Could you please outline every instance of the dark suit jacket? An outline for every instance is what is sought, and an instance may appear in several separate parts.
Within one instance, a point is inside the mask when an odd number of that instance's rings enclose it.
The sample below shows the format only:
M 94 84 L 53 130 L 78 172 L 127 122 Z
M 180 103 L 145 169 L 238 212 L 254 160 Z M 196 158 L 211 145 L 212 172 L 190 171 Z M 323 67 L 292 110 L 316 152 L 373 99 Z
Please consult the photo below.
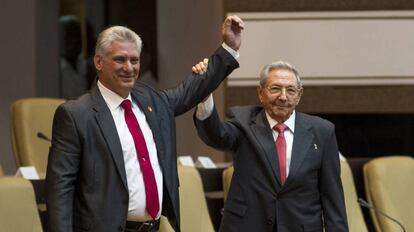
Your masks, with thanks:
M 199 135 L 206 144 L 218 149 L 233 151 L 234 171 L 221 225 L 220 231 L 227 232 L 267 232 L 274 231 L 281 232 L 322 231 L 324 222 L 325 231 L 332 232 L 348 231 L 342 186 L 340 178 L 340 168 L 336 138 L 333 124 L 320 118 L 296 112 L 295 128 L 290 171 L 284 186 L 281 186 L 279 167 L 274 139 L 263 108 L 258 106 L 230 108 L 227 122 L 220 122 L 215 109 L 210 117 L 202 121 L 195 119 L 196 125 Z
M 46 181 L 48 219 L 51 231 L 82 231 L 111 232 L 123 230 L 127 215 L 129 197 L 128 192 L 128 186 L 120 141 L 111 113 L 96 85 L 90 92 L 73 101 L 69 101 L 58 108 L 55 114 L 53 125 L 52 145 L 50 149 Z M 137 84 L 131 92 L 132 97 L 142 109 L 153 133 L 158 157 L 163 174 L 164 184 L 163 214 L 168 217 L 172 226 L 178 231 L 180 226 L 178 189 L 179 183 L 176 164 L 176 144 L 175 117 L 189 110 L 215 89 L 226 76 L 238 66 L 237 62 L 227 51 L 220 47 L 210 58 L 207 72 L 203 75 L 192 75 L 176 88 L 162 91 L 157 91 L 141 83 Z

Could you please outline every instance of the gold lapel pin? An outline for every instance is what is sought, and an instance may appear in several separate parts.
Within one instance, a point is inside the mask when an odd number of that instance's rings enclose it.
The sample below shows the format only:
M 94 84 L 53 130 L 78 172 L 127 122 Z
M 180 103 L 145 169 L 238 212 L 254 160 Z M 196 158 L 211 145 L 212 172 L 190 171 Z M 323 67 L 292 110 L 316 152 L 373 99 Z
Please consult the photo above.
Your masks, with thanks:
M 317 144 L 314 144 L 314 149 L 317 150 L 318 148 Z
M 148 106 L 147 108 L 149 112 L 152 112 L 153 111 L 151 106 Z

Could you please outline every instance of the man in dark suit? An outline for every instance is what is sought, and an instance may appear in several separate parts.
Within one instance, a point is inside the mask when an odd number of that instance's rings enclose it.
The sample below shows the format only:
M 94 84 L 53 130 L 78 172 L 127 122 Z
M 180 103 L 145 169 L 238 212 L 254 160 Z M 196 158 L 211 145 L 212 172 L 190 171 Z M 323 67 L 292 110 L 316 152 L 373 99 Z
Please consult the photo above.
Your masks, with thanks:
M 218 116 L 211 96 L 198 106 L 195 116 L 195 123 L 200 137 L 207 144 L 215 148 L 223 150 L 229 150 L 233 152 L 234 170 L 228 197 L 224 208 L 224 215 L 219 231 L 228 232 L 281 232 L 322 231 L 333 232 L 348 231 L 343 192 L 340 176 L 340 168 L 337 144 L 333 124 L 323 119 L 294 111 L 304 91 L 297 71 L 288 63 L 280 61 L 265 66 L 261 73 L 258 94 L 262 106 L 247 106 L 230 108 L 227 121 L 221 122 Z M 204 63 L 200 63 L 195 69 L 202 69 Z
M 99 35 L 96 47 L 94 61 L 98 76 L 96 86 L 88 93 L 73 101 L 69 101 L 58 108 L 55 114 L 53 125 L 52 144 L 50 150 L 46 180 L 48 220 L 51 232 L 66 231 L 94 231 L 98 232 L 131 231 L 157 231 L 161 214 L 166 215 L 175 231 L 180 231 L 179 201 L 178 190 L 179 184 L 176 163 L 176 144 L 175 117 L 191 109 L 217 87 L 225 77 L 239 66 L 235 58 L 241 43 L 242 20 L 236 16 L 228 16 L 223 24 L 222 31 L 224 43 L 210 58 L 210 66 L 204 75 L 192 75 L 175 88 L 161 91 L 155 90 L 144 84 L 137 82 L 140 65 L 139 61 L 142 42 L 138 35 L 126 27 L 117 26 L 108 28 Z

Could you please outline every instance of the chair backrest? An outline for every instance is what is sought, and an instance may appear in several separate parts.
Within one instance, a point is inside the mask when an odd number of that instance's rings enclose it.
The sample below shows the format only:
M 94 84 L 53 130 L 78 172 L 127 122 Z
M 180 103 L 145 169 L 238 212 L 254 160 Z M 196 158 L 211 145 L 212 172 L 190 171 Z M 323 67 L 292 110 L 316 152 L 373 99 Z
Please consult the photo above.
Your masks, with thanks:
M 348 221 L 349 231 L 353 231 L 364 232 L 368 231 L 365 223 L 361 209 L 357 202 L 358 197 L 356 191 L 351 169 L 349 165 L 346 161 L 341 161 L 341 178 L 343 186 Z M 227 200 L 227 195 L 229 191 L 231 180 L 234 170 L 233 166 L 232 166 L 224 170 L 223 175 L 223 185 L 224 199 Z
M 33 188 L 30 182 L 26 179 L 15 177 L 0 177 L 0 231 L 15 232 L 19 232 L 23 231 L 28 232 L 42 232 L 42 227 L 39 214 L 38 213 L 35 197 Z
M 174 230 L 170 224 L 169 223 L 167 218 L 163 216 L 161 216 L 160 221 L 160 226 L 158 232 L 174 232 Z
M 38 133 L 42 133 L 50 139 L 52 129 L 53 117 L 57 107 L 65 101 L 63 99 L 41 98 L 27 98 L 18 100 L 12 103 L 11 110 L 11 132 L 13 148 L 13 152 L 15 156 L 16 162 L 18 167 L 23 166 L 34 166 L 38 172 L 42 174 L 46 172 L 47 160 L 50 144 L 50 142 L 45 139 L 38 138 Z
M 388 215 L 394 218 L 404 225 L 406 231 L 414 231 L 414 200 L 413 196 L 414 188 L 414 160 L 412 157 L 404 156 L 394 156 L 390 157 L 377 158 L 370 161 L 364 166 L 364 174 L 366 194 L 368 202 Z M 393 221 L 371 210 L 371 214 L 375 227 L 378 232 L 401 231 L 401 228 Z
M 205 194 L 203 189 L 201 177 L 196 168 L 190 167 L 178 166 L 178 172 L 180 184 L 179 192 L 180 194 L 180 203 L 181 225 L 181 231 L 184 232 L 214 232 L 214 228 L 212 222 L 210 218 L 209 213 L 206 202 Z
M 230 187 L 232 176 L 234 171 L 234 167 L 232 166 L 231 166 L 227 168 L 223 171 L 223 180 L 222 178 L 223 183 L 223 187 L 224 201 L 226 201 L 227 197 Z
M 0 165 L 0 177 L 4 176 L 4 174 L 1 164 Z
M 362 211 L 357 201 L 358 199 L 355 186 L 352 172 L 350 167 L 347 161 L 341 159 L 341 179 L 343 187 L 347 215 L 349 231 L 367 232 L 368 230 L 363 216 Z

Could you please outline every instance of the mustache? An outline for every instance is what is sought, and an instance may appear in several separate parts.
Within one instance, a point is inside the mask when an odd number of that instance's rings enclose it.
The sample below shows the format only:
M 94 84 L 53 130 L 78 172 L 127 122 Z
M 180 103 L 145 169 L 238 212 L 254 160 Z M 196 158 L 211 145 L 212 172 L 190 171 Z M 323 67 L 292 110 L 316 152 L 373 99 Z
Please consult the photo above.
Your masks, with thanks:
M 290 106 L 290 103 L 286 101 L 287 102 L 274 101 L 272 105 L 274 106 L 281 107 L 286 107 Z

